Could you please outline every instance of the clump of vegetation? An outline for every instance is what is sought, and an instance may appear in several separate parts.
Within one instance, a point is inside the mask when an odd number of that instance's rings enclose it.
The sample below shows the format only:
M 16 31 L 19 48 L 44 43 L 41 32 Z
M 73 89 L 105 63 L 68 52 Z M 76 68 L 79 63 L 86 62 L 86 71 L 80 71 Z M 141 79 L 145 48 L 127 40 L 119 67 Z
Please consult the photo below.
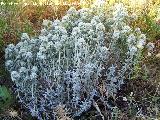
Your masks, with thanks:
M 56 5 L 58 6 L 52 5 L 43 5 L 37 6 L 38 4 L 37 5 L 33 5 L 32 2 L 28 3 L 25 7 L 22 1 L 18 1 L 6 0 L 7 1 L 0 1 L 0 26 L 0 73 L 0 85 L 3 85 L 6 89 L 11 88 L 12 90 L 13 82 L 11 82 L 10 77 L 6 71 L 5 67 L 5 63 L 4 52 L 6 46 L 11 43 L 15 44 L 19 41 L 21 34 L 21 32 L 27 32 L 29 36 L 34 36 L 40 33 L 41 25 L 43 21 L 43 19 L 48 19 L 52 20 L 54 19 L 61 18 L 69 8 L 69 5 Z M 5 105 L 6 106 L 7 106 L 11 105 L 10 107 L 14 107 L 10 104 L 14 102 L 3 99 L 5 104 L 2 107 L 2 109 L 6 109 Z M 15 108 L 19 111 L 19 105 L 16 103 L 17 108 L 16 106 Z M 2 93 L 8 95 L 5 91 L 1 91 Z M 13 94 L 13 92 L 9 93 L 12 94 Z M 3 4 L 1 4 L 1 2 L 3 2 Z
M 11 79 L 16 85 L 17 96 L 22 104 L 30 110 L 31 114 L 39 119 L 55 119 L 57 114 L 56 111 L 57 106 L 61 105 L 65 105 L 66 109 L 69 109 L 69 113 L 73 117 L 79 116 L 93 106 L 95 107 L 102 119 L 106 119 L 104 115 L 102 114 L 96 99 L 97 98 L 101 101 L 104 107 L 112 111 L 115 108 L 109 103 L 109 98 L 115 99 L 116 94 L 123 84 L 125 79 L 130 78 L 134 66 L 138 61 L 138 57 L 144 47 L 146 40 L 145 35 L 138 29 L 132 29 L 129 24 L 133 19 L 128 13 L 123 4 L 117 4 L 106 13 L 103 6 L 99 7 L 87 8 L 81 9 L 77 11 L 75 8 L 70 8 L 65 16 L 60 20 L 50 21 L 45 19 L 42 24 L 44 27 L 38 37 L 31 38 L 25 33 L 22 34 L 20 42 L 16 45 L 11 44 L 5 49 L 6 67 L 11 74 Z
M 120 5 L 114 6 L 117 0 L 110 0 L 106 2 L 93 0 L 77 1 L 78 5 L 74 5 L 77 10 L 71 8 L 66 15 L 66 11 L 73 5 L 66 5 L 62 2 L 75 3 L 75 0 L 65 1 L 59 1 L 59 5 L 54 4 L 52 0 L 48 0 L 42 4 L 40 0 L 14 0 L 17 4 L 13 4 L 11 0 L 3 0 L 4 4 L 0 6 L 0 96 L 0 119 L 10 119 L 14 117 L 17 120 L 22 118 L 25 120 L 39 118 L 54 119 L 91 119 L 95 120 L 108 119 L 159 119 L 160 100 L 159 96 L 160 87 L 159 83 L 160 77 L 159 69 L 160 57 L 160 13 L 160 1 L 156 0 L 143 1 L 139 0 L 135 1 L 123 0 L 118 1 L 125 3 L 125 8 Z M 15 103 L 12 106 L 11 94 L 10 90 L 13 86 L 20 104 Z M 4 53 L 6 45 L 6 68 L 10 71 L 13 82 L 10 77 L 5 69 L 5 62 Z M 32 118 L 28 111 L 29 110 L 34 117 Z M 82 7 L 85 9 L 78 10 Z M 95 5 L 99 6 L 93 7 Z

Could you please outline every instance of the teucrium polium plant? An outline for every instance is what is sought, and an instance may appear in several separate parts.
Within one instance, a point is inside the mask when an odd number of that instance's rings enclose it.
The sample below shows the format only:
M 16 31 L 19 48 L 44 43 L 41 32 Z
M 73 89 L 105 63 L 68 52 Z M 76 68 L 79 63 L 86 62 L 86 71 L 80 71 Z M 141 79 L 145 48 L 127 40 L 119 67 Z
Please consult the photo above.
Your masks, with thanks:
M 16 90 L 19 100 L 24 106 L 30 110 L 31 114 L 39 119 L 56 119 L 56 107 L 63 104 L 68 109 L 70 114 L 73 117 L 81 115 L 81 113 L 86 111 L 90 108 L 94 101 L 94 96 L 98 97 L 103 101 L 105 106 L 112 109 L 107 100 L 110 96 L 114 97 L 122 84 L 125 78 L 128 78 L 132 71 L 133 66 L 137 61 L 137 57 L 145 44 L 145 35 L 141 33 L 139 27 L 134 30 L 129 26 L 129 22 L 134 19 L 128 13 L 123 4 L 117 4 L 109 11 L 104 13 L 103 7 L 100 8 L 96 7 L 80 9 L 78 11 L 74 8 L 70 8 L 65 16 L 60 20 L 50 21 L 44 20 L 43 27 L 39 36 L 31 39 L 26 33 L 22 33 L 21 41 L 16 45 L 11 44 L 5 49 L 6 67 L 11 74 L 11 78 L 16 85 Z

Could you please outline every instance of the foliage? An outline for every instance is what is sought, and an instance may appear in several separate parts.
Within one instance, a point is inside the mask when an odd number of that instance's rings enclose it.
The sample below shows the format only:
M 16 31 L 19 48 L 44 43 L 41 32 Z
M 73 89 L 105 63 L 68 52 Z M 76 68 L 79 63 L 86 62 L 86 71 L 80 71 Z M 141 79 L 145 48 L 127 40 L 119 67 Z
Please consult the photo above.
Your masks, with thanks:
M 0 86 L 0 109 L 7 107 L 11 104 L 12 98 L 10 91 L 8 90 L 9 89 L 4 86 Z
M 8 87 L 7 88 L 12 86 L 13 83 L 10 81 L 10 77 L 6 72 L 4 65 L 4 52 L 6 45 L 10 44 L 11 43 L 16 44 L 19 40 L 22 31 L 23 32 L 27 32 L 29 35 L 30 36 L 34 36 L 38 34 L 41 28 L 41 24 L 44 18 L 45 19 L 50 19 L 52 20 L 57 18 L 61 18 L 65 13 L 68 10 L 69 6 L 50 6 L 46 5 L 40 6 L 34 6 L 33 4 L 26 6 L 21 2 L 23 1 L 4 0 L 0 2 L 4 2 L 4 4 L 2 5 L 0 5 L 0 84 L 1 84 Z M 11 101 L 5 101 L 5 104 L 0 108 L 2 109 L 6 109 L 6 105 L 7 107 L 13 102 Z M 9 4 L 12 2 L 16 2 L 19 4 Z
M 126 78 L 129 78 L 133 67 L 137 60 L 138 55 L 142 50 L 145 44 L 146 39 L 145 35 L 141 33 L 140 29 L 132 29 L 129 25 L 130 22 L 135 19 L 129 15 L 123 4 L 117 4 L 109 10 L 105 12 L 105 7 L 101 6 L 99 7 L 85 8 L 77 11 L 75 8 L 70 8 L 65 16 L 60 20 L 50 21 L 45 19 L 42 24 L 44 27 L 38 37 L 31 38 L 25 33 L 22 34 L 20 42 L 16 45 L 11 44 L 5 49 L 6 67 L 11 74 L 11 79 L 15 82 L 16 86 L 17 97 L 19 97 L 20 102 L 28 108 L 33 116 L 35 116 L 39 119 L 55 119 L 57 114 L 55 108 L 60 105 L 64 105 L 69 111 L 72 117 L 79 116 L 84 112 L 86 112 L 93 104 L 103 119 L 104 117 L 99 110 L 99 107 L 94 98 L 97 97 L 103 101 L 103 105 L 112 110 L 112 106 L 108 102 L 108 98 L 111 97 L 115 98 L 117 92 L 120 88 Z
M 133 23 L 132 22 L 132 26 L 137 27 L 139 26 L 141 28 L 141 32 L 142 31 L 146 34 L 147 38 L 147 42 L 157 42 L 155 41 L 160 39 L 160 24 L 154 20 L 153 19 L 153 18 L 146 14 L 142 15 L 138 18 L 138 20 Z
M 158 22 L 160 13 L 159 14 L 159 9 L 160 1 L 158 0 L 157 1 L 151 0 L 152 1 L 148 1 L 145 5 L 146 6 L 142 6 L 145 7 L 140 9 L 142 10 L 137 10 L 138 12 L 138 18 L 133 25 L 133 26 L 138 27 L 136 26 L 140 27 L 143 32 L 146 33 L 147 37 L 147 41 L 150 42 L 154 42 L 154 41 L 159 39 L 160 35 L 160 26 Z
M 129 17 L 126 17 L 125 22 L 126 26 L 115 27 L 113 24 L 113 11 L 109 8 L 116 3 L 116 0 L 109 0 L 102 4 L 99 0 L 99 3 L 94 3 L 103 8 L 94 9 L 96 10 L 94 11 L 92 7 L 92 17 L 97 14 L 105 27 L 105 40 L 104 46 L 108 48 L 111 45 L 115 45 L 114 50 L 109 50 L 109 58 L 107 62 L 99 63 L 105 66 L 107 66 L 104 71 L 108 71 L 112 64 L 116 66 L 116 74 L 124 62 L 127 58 L 126 52 L 128 51 L 126 43 L 126 39 L 121 33 L 122 28 L 124 28 L 124 31 L 131 31 L 124 36 L 128 36 L 132 32 L 137 39 L 138 35 L 135 31 L 137 30 L 140 31 L 140 27 L 142 32 L 146 34 L 147 40 L 146 38 L 147 43 L 150 42 L 158 42 L 160 35 L 159 11 L 160 0 L 150 0 L 143 4 L 139 4 L 140 0 L 131 1 L 129 0 L 119 0 L 118 2 L 123 2 L 126 6 L 130 15 Z M 5 46 L 10 43 L 17 44 L 21 35 L 21 32 L 28 33 L 29 36 L 38 36 L 40 33 L 42 27 L 41 26 L 43 19 L 47 19 L 51 20 L 60 19 L 65 15 L 67 10 L 69 9 L 70 5 L 63 5 L 61 0 L 61 5 L 46 5 L 54 0 L 49 0 L 40 5 L 39 0 L 33 0 L 19 1 L 13 0 L 20 4 L 12 5 L 9 3 L 14 1 L 12 0 L 0 0 L 7 4 L 0 6 L 0 51 L 3 51 Z M 143 39 L 137 47 L 135 42 L 135 51 L 138 46 L 142 47 L 136 54 L 136 56 L 133 61 L 133 66 L 128 70 L 129 74 L 126 72 L 124 79 L 129 78 L 133 79 L 132 81 L 136 83 L 131 86 L 127 87 L 135 89 L 131 91 L 137 91 L 134 97 L 140 95 L 139 94 L 139 91 L 143 91 L 143 89 L 139 90 L 139 86 L 137 84 L 143 84 L 144 81 L 142 82 L 137 81 L 137 78 L 140 78 L 148 82 L 147 85 L 152 85 L 158 89 L 158 81 L 154 84 L 155 78 L 151 79 L 149 78 L 150 74 L 148 71 L 147 66 L 150 66 L 144 64 L 147 55 L 147 51 L 142 49 L 145 42 Z M 118 119 L 122 118 L 123 114 L 119 109 L 122 107 L 116 108 L 111 108 L 110 102 L 108 97 L 106 101 L 106 96 L 111 96 L 115 99 L 116 93 L 110 95 L 112 93 L 110 89 L 103 80 L 109 81 L 104 74 L 100 78 L 98 75 L 98 80 L 96 88 L 96 96 L 101 99 L 101 98 L 105 98 L 105 102 L 107 101 L 107 105 L 104 105 L 116 112 L 112 112 L 114 119 Z M 146 101 L 142 99 L 148 99 L 147 95 L 145 94 L 141 96 L 142 100 L 138 101 L 134 98 L 135 103 L 130 107 L 132 118 L 138 111 L 134 107 L 140 102 L 140 108 L 143 102 L 146 106 Z M 93 6 L 94 0 L 83 0 L 83 2 L 76 6 L 76 9 L 80 9 L 80 6 L 85 8 Z M 71 32 L 74 27 L 79 25 L 71 26 L 72 22 L 59 25 L 67 28 L 67 36 L 71 37 Z M 0 64 L 0 78 L 3 76 L 8 76 L 5 71 L 3 65 L 2 66 L 4 60 L 0 59 L 2 61 Z M 87 90 L 89 91 L 88 86 L 86 91 L 82 91 L 82 95 L 80 95 L 85 101 L 89 95 L 85 95 Z M 116 40 L 116 36 L 120 37 L 118 41 L 111 43 L 113 32 Z M 48 26 L 44 28 L 53 35 L 56 34 L 51 32 L 54 29 Z M 155 52 L 159 52 L 159 48 L 154 48 L 154 51 L 149 49 L 149 54 Z M 64 103 L 64 108 L 70 109 L 69 103 Z M 130 18 L 136 19 L 135 12 L 138 16 L 138 19 L 130 22 Z M 55 111 L 56 117 L 61 116 L 57 112 L 57 106 Z M 74 69 L 71 67 L 69 68 L 70 72 L 68 73 L 73 73 Z M 64 68 L 60 67 L 61 73 L 65 72 Z M 155 105 L 151 100 L 147 100 L 147 102 L 151 102 L 151 106 Z M 157 62 L 154 58 L 150 63 L 151 64 Z M 104 95 L 106 93 L 105 89 L 109 91 L 109 95 Z M 74 2 L 74 0 L 62 0 L 69 2 Z M 150 111 L 154 111 L 154 107 L 150 107 Z M 73 108 L 69 111 L 73 116 Z M 0 52 L 0 56 L 4 56 L 3 52 Z M 73 84 L 71 82 L 69 90 L 71 89 Z M 67 83 L 63 82 L 59 85 L 65 84 L 64 88 Z M 57 59 L 57 55 L 56 53 L 54 59 L 58 60 Z M 29 5 L 24 6 L 25 1 Z M 28 87 L 32 83 L 27 82 Z M 18 92 L 23 96 L 24 92 Z M 45 107 L 46 111 L 51 111 L 46 107 Z M 157 43 L 151 43 L 151 47 L 152 46 Z M 38 77 L 45 77 L 43 76 L 38 74 Z M 74 61 L 69 59 L 71 64 Z M 63 80 L 64 76 L 62 74 L 61 79 Z M 78 105 L 82 105 L 80 103 L 75 104 L 79 107 Z M 43 73 L 43 71 L 39 70 L 39 73 Z M 24 96 L 23 101 L 27 101 Z M 151 55 L 152 59 L 156 56 Z M 38 98 L 41 98 L 37 95 L 34 95 Z M 40 38 L 38 37 L 34 38 L 29 38 L 32 39 Z M 72 96 L 72 92 L 68 93 Z M 153 94 L 149 94 L 149 96 L 153 96 Z M 37 54 L 38 53 L 30 51 L 33 53 Z M 25 104 L 28 102 L 24 102 L 20 101 Z M 74 50 L 72 46 L 71 51 Z M 36 2 L 39 6 L 35 5 Z M 84 38 L 87 40 L 88 43 L 88 38 Z M 115 51 L 115 53 L 111 52 L 110 51 Z M 77 18 L 79 20 L 79 14 Z M 89 34 L 85 34 L 85 37 Z M 145 88 L 142 85 L 141 88 Z M 68 99 L 66 96 L 66 102 Z M 144 110 L 142 114 L 145 114 Z M 29 70 L 30 68 L 25 67 Z M 64 57 L 60 56 L 62 59 Z M 121 62 L 118 64 L 119 60 Z M 43 84 L 42 82 L 38 84 Z M 57 78 L 54 80 L 57 81 Z M 152 115 L 152 112 L 149 114 Z M 52 41 L 54 44 L 56 43 Z M 53 87 L 54 89 L 57 87 Z M 44 92 L 45 90 L 41 90 Z M 46 115 L 42 115 L 43 117 Z M 53 75 L 54 73 L 50 74 Z M 105 13 L 106 14 L 100 14 Z M 44 23 L 45 26 L 45 20 Z M 132 69 L 132 71 L 129 70 Z M 145 92 L 148 93 L 148 91 Z

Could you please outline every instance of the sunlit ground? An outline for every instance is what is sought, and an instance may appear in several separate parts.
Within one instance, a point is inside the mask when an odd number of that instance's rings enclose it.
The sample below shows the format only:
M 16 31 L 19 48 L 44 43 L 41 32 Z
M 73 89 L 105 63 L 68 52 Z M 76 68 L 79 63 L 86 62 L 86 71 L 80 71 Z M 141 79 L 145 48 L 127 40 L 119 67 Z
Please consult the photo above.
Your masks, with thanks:
M 153 17 L 155 16 L 155 13 L 159 13 L 156 16 L 155 20 L 159 20 L 160 16 L 160 6 L 156 3 L 160 3 L 160 0 L 18 0 L 18 3 L 12 2 L 7 2 L 5 3 L 0 1 L 0 5 L 5 5 L 7 3 L 9 5 L 14 5 L 21 4 L 23 6 L 32 5 L 36 6 L 49 5 L 77 5 L 81 6 L 81 8 L 89 7 L 93 5 L 101 6 L 102 5 L 108 5 L 110 6 L 114 4 L 119 2 L 123 3 L 133 10 L 136 14 L 140 14 L 145 10 L 149 10 L 149 15 Z
M 106 2 L 111 4 L 116 2 L 117 0 L 68 0 L 69 1 L 63 0 L 37 0 L 33 1 L 27 0 L 21 0 L 23 1 L 18 1 L 25 4 L 43 5 L 44 4 L 53 4 L 57 5 L 62 4 L 76 3 L 85 4 L 92 3 L 97 5 L 102 4 L 104 4 Z M 118 2 L 129 3 L 133 3 L 130 5 L 134 6 L 137 5 L 143 5 L 150 1 L 151 0 L 118 0 L 118 1 Z M 0 2 L 1 6 L 2 5 L 6 4 L 4 2 Z M 15 4 L 17 3 L 11 2 L 10 1 L 10 5 Z

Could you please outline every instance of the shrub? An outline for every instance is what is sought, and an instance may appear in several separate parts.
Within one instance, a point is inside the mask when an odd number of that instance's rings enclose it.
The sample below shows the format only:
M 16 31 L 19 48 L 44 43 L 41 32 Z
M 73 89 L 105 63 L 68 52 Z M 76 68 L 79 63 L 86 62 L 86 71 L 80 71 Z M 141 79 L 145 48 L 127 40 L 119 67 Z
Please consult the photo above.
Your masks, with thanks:
M 124 79 L 129 78 L 132 71 L 132 69 L 137 62 L 137 58 L 141 52 L 145 43 L 145 35 L 141 33 L 140 29 L 132 29 L 129 24 L 133 18 L 128 13 L 123 4 L 117 4 L 107 12 L 102 5 L 101 7 L 84 8 L 77 11 L 73 8 L 70 8 L 65 16 L 60 20 L 51 21 L 45 20 L 43 23 L 43 28 L 39 36 L 31 39 L 26 33 L 22 33 L 21 41 L 17 45 L 9 44 L 5 50 L 6 67 L 11 74 L 11 78 L 16 85 L 17 96 L 23 105 L 30 110 L 31 114 L 39 119 L 55 119 L 57 114 L 56 111 L 57 106 L 65 105 L 72 117 L 79 116 L 93 105 L 94 105 L 99 112 L 98 105 L 96 102 L 95 97 L 100 99 L 102 101 L 103 105 L 112 110 L 112 107 L 108 101 L 109 96 L 114 98 L 121 85 L 124 84 Z M 103 115 L 101 114 L 103 119 Z

